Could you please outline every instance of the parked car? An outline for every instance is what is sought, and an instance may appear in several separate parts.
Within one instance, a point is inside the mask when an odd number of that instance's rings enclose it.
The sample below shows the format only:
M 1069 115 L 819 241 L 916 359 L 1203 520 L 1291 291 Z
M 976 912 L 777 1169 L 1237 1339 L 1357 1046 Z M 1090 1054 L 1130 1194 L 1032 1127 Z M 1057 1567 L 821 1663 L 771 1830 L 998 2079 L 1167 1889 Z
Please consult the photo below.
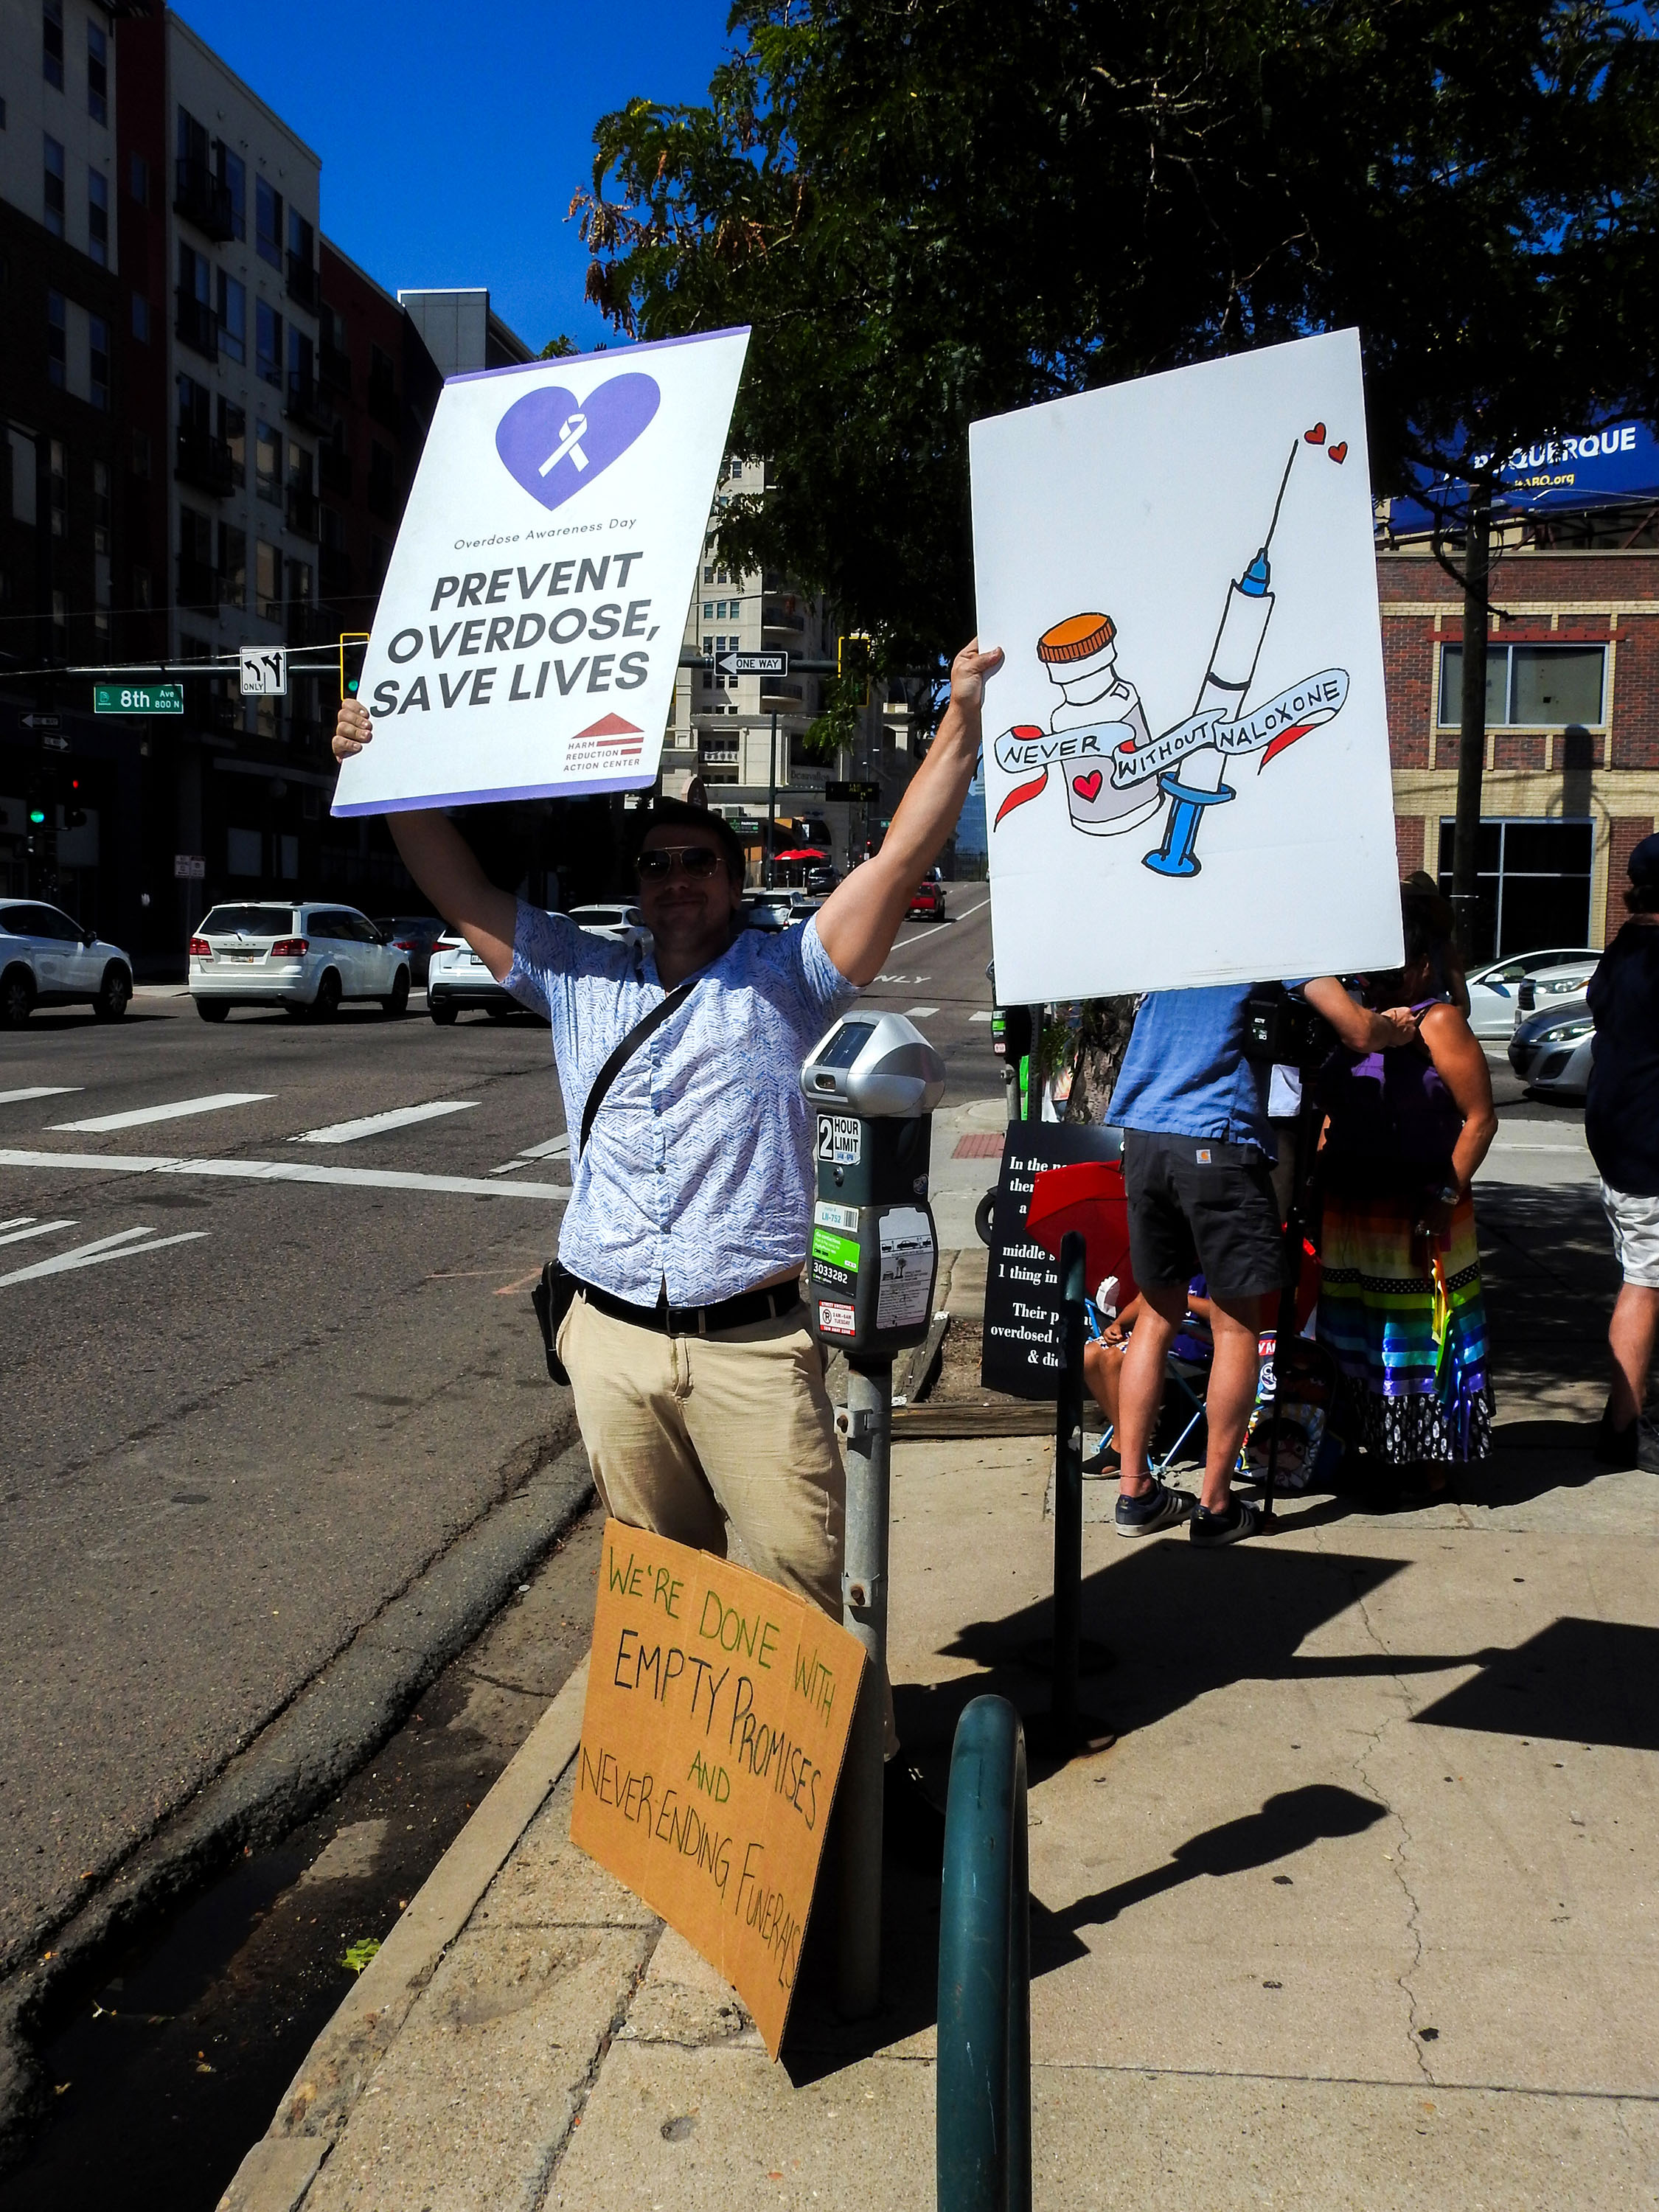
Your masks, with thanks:
M 132 994 L 131 963 L 126 954 L 55 907 L 41 902 L 15 901 L 0 906 L 0 1027 L 21 1026 L 35 1006 L 88 1003 L 100 1020 L 118 1020 L 125 1014 Z
M 1583 994 L 1599 962 L 1600 956 L 1593 953 L 1584 957 L 1565 962 L 1522 977 L 1516 991 L 1520 1019 L 1534 1011 L 1543 1002 Z
M 778 933 L 788 927 L 792 921 L 791 905 L 793 894 L 787 890 L 750 889 L 742 894 L 744 927 L 771 933 Z
M 405 1012 L 410 986 L 410 954 L 385 942 L 374 922 L 356 910 L 322 902 L 222 903 L 210 911 L 190 939 L 188 982 L 198 1013 L 204 1020 L 223 1021 L 235 1005 L 281 1006 L 290 1017 L 331 1019 L 345 1000 L 376 999 L 390 1017 Z
M 428 1008 L 433 1020 L 441 1025 L 453 1025 L 460 1012 L 479 1008 L 496 1019 L 505 1019 L 523 1010 L 517 1000 L 495 978 L 485 963 L 459 933 L 447 932 L 432 948 L 427 985 Z
M 432 948 L 448 926 L 437 917 L 427 916 L 386 916 L 375 918 L 374 925 L 386 943 L 409 956 L 412 983 L 418 987 L 425 985 Z
M 833 866 L 826 860 L 814 864 L 806 869 L 804 880 L 804 888 L 809 893 L 820 897 L 827 896 L 837 887 L 838 877 Z
M 1580 997 L 1564 1000 L 1522 1018 L 1510 1040 L 1508 1054 L 1512 1069 L 1534 1095 L 1565 1102 L 1582 1101 L 1586 1097 L 1593 1054 L 1595 1026 L 1586 999 Z
M 1558 948 L 1512 956 L 1472 972 L 1467 978 L 1471 1002 L 1470 1025 L 1478 1038 L 1505 1038 L 1513 1031 L 1521 1006 L 1522 987 L 1530 981 L 1535 988 L 1547 975 L 1553 988 L 1573 990 L 1581 988 L 1598 961 L 1600 955 L 1589 948 Z M 1575 977 L 1571 983 L 1557 979 L 1568 973 Z
M 639 907 L 630 904 L 605 902 L 585 905 L 571 909 L 568 917 L 586 933 L 627 945 L 641 944 L 648 945 L 651 940 Z
M 907 911 L 907 918 L 941 921 L 945 918 L 945 890 L 936 868 L 916 887 Z

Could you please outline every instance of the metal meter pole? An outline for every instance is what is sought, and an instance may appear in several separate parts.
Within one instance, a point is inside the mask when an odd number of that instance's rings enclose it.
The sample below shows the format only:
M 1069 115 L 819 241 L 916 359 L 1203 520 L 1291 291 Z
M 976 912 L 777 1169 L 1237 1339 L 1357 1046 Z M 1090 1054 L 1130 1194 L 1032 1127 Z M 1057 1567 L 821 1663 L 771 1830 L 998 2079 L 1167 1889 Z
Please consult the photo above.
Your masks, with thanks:
M 884 1686 L 887 1637 L 889 1512 L 892 1360 L 889 1358 L 863 1364 L 849 1360 L 843 1626 L 861 1644 L 867 1657 L 841 1778 L 838 2008 L 846 2018 L 865 2018 L 878 2009 L 880 1987 L 883 1826 L 884 1778 Z

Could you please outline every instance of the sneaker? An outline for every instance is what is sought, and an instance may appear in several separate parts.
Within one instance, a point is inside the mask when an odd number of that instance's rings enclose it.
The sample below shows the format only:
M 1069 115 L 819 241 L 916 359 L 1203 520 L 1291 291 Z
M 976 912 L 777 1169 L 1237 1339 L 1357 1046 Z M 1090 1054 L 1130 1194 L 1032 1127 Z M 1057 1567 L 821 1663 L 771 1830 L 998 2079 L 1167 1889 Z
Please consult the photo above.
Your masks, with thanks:
M 1239 1541 L 1260 1533 L 1261 1517 L 1256 1507 L 1242 1499 L 1233 1497 L 1225 1510 L 1217 1513 L 1199 1505 L 1194 1512 L 1189 1528 L 1189 1538 L 1194 1544 L 1214 1547 Z
M 1133 1539 L 1156 1533 L 1184 1519 L 1194 1504 L 1190 1495 L 1178 1489 L 1169 1487 L 1155 1480 L 1150 1490 L 1136 1497 L 1120 1495 L 1115 1506 L 1115 1525 L 1120 1536 Z

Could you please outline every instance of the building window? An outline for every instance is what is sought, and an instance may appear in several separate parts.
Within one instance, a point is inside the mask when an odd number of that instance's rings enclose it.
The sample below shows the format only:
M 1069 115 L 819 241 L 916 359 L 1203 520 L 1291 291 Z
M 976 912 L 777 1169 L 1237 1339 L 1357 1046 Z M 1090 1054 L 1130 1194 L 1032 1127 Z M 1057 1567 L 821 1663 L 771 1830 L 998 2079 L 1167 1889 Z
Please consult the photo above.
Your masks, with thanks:
M 241 488 L 246 483 L 246 416 L 244 409 L 221 395 L 217 399 L 218 435 L 230 459 L 233 486 Z
M 48 373 L 50 383 L 59 390 L 66 387 L 67 363 L 66 307 L 64 295 L 50 289 L 47 295 L 48 315 Z
M 112 515 L 110 465 L 103 459 L 95 459 L 93 465 L 94 547 L 96 553 L 106 555 L 110 550 L 110 529 Z
M 704 619 L 712 619 L 714 615 L 714 603 L 711 600 L 703 602 L 702 614 Z
M 245 363 L 246 349 L 246 296 L 245 286 L 222 270 L 217 272 L 218 310 L 220 325 L 219 343 L 224 356 L 240 363 Z
M 145 157 L 134 154 L 130 156 L 128 189 L 130 196 L 137 204 L 149 205 L 150 198 L 150 175 L 149 164 Z
M 107 42 L 105 32 L 94 22 L 88 21 L 88 112 L 93 120 L 101 125 L 107 125 Z
M 100 267 L 108 267 L 109 238 L 109 190 L 107 177 L 97 167 L 88 167 L 88 252 L 91 258 Z
M 140 343 L 149 343 L 151 337 L 150 303 L 143 295 L 134 293 L 131 301 L 131 323 L 133 337 Z
M 245 161 L 221 140 L 217 147 L 219 175 L 228 196 L 232 237 L 239 240 L 246 240 L 246 176 Z
M 288 390 L 290 403 L 308 408 L 314 402 L 314 344 L 309 335 L 290 320 L 288 335 Z
M 148 432 L 135 428 L 132 433 L 131 468 L 133 476 L 146 480 L 151 473 L 151 443 Z
M 1474 929 L 1474 960 L 1482 962 L 1545 948 L 1587 949 L 1595 829 L 1589 821 L 1487 818 L 1480 823 L 1477 843 L 1477 905 Z M 1440 826 L 1438 878 L 1443 890 L 1450 893 L 1455 822 L 1443 817 Z
M 375 441 L 372 441 L 368 479 L 368 500 L 372 511 L 389 520 L 396 512 L 397 492 L 393 458 L 390 451 Z
M 1486 655 L 1486 727 L 1559 729 L 1572 724 L 1600 727 L 1605 720 L 1605 647 L 1598 645 L 1489 645 Z M 1443 645 L 1438 718 L 1441 727 L 1455 728 L 1461 724 L 1463 651 L 1460 643 Z
M 62 540 L 68 535 L 68 496 L 66 448 L 63 441 L 53 438 L 48 443 L 48 486 L 51 536 Z
M 260 257 L 279 270 L 283 267 L 283 197 L 261 176 L 256 179 L 256 248 Z
M 51 593 L 51 618 L 54 648 L 61 652 L 67 649 L 68 597 L 65 590 L 55 587 Z
M 150 570 L 146 567 L 135 565 L 131 571 L 131 603 L 135 609 L 148 610 L 151 605 L 151 581 Z
M 205 436 L 210 432 L 211 397 L 208 388 L 187 374 L 180 374 L 177 380 L 178 427 Z
M 281 622 L 283 614 L 280 556 L 276 549 L 260 541 L 255 546 L 255 581 L 256 612 L 266 620 Z
M 256 427 L 256 495 L 261 500 L 279 507 L 283 503 L 281 437 L 273 427 L 261 420 Z
M 105 319 L 94 315 L 88 317 L 90 399 L 95 408 L 106 410 L 109 404 L 110 366 L 111 362 L 110 326 Z
M 48 134 L 44 137 L 44 199 L 46 228 L 53 234 L 60 238 L 65 237 L 65 159 L 64 145 Z
M 282 349 L 282 317 L 263 300 L 256 302 L 256 374 L 261 380 L 281 389 L 283 386 Z
M 219 588 L 220 605 L 240 611 L 245 607 L 246 598 L 246 535 L 242 529 L 222 522 L 219 526 Z
M 43 73 L 46 82 L 61 90 L 64 88 L 64 48 L 62 0 L 43 0 Z

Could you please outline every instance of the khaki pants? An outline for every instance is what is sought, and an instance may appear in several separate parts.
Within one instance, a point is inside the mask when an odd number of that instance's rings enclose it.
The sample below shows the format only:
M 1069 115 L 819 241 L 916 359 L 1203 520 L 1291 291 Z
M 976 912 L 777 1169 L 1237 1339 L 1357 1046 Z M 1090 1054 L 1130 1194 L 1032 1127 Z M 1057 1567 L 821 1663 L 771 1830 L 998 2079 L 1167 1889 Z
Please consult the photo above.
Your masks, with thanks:
M 560 1329 L 556 1350 L 571 1378 L 582 1437 L 602 1499 L 613 1518 L 725 1558 L 730 1522 L 756 1571 L 842 1619 L 845 1477 L 817 1347 L 797 1311 L 711 1337 L 671 1336 L 616 1319 L 589 1305 L 579 1291 Z M 890 1753 L 896 1746 L 889 1687 L 884 1680 L 884 1731 Z

